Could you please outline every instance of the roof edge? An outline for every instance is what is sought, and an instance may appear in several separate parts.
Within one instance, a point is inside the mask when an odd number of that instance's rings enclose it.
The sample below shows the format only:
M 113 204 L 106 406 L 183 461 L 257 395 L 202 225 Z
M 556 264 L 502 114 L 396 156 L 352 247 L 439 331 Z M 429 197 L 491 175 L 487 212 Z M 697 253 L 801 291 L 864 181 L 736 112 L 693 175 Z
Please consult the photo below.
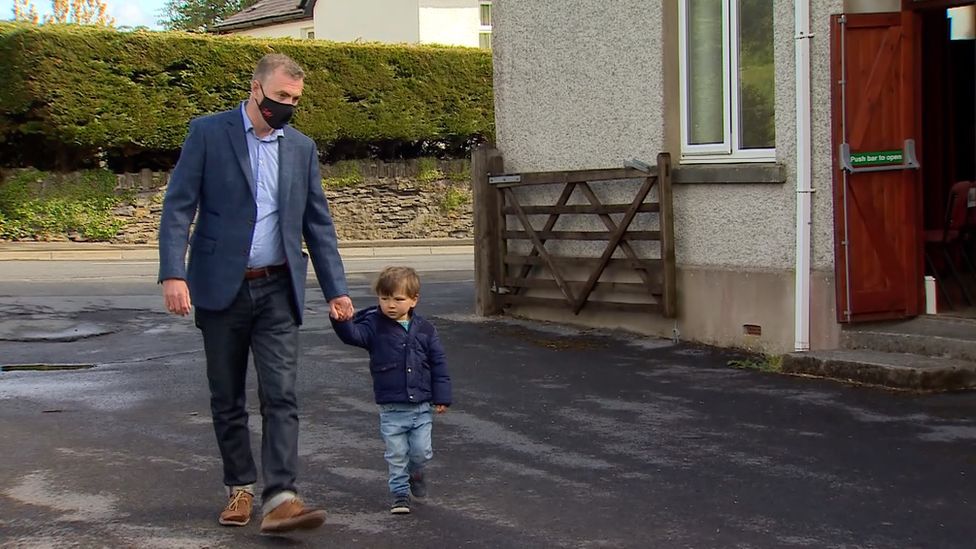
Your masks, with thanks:
M 207 31 L 211 33 L 262 27 L 283 23 L 295 21 L 311 20 L 313 18 L 311 14 L 306 14 L 304 10 L 288 14 L 269 17 L 264 17 L 238 23 L 233 23 L 227 24 L 223 23 L 215 25 Z

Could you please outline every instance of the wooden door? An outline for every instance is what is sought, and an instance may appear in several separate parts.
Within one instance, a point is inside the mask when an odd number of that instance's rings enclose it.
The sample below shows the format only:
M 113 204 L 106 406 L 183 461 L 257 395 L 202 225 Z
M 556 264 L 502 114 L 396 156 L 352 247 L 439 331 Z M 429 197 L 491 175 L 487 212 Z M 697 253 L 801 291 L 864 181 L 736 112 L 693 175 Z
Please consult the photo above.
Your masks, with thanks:
M 918 315 L 922 309 L 923 289 L 922 197 L 918 172 L 911 169 L 850 173 L 841 168 L 840 145 L 847 142 L 852 154 L 902 150 L 906 139 L 918 139 L 916 57 L 917 24 L 913 12 L 835 16 L 832 21 L 832 92 L 834 163 L 835 256 L 838 321 L 845 322 L 902 318 Z

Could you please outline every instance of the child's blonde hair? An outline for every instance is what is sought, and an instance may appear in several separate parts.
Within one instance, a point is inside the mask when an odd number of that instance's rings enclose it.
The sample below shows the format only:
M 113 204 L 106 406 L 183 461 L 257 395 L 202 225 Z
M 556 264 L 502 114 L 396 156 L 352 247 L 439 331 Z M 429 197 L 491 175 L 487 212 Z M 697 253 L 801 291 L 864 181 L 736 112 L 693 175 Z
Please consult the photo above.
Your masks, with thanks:
M 415 298 L 419 296 L 420 290 L 420 280 L 418 275 L 413 268 L 400 266 L 388 266 L 381 271 L 374 285 L 374 292 L 379 296 L 390 296 L 394 295 L 398 292 L 403 292 L 408 298 Z

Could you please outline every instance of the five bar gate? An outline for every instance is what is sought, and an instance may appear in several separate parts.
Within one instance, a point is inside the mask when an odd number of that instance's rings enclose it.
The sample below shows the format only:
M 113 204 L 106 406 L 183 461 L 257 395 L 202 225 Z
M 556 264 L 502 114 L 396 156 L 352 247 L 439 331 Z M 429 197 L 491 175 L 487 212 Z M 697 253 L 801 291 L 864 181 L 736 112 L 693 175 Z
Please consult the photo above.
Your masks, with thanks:
M 501 314 L 508 306 L 527 305 L 567 309 L 578 315 L 585 307 L 607 310 L 657 313 L 671 319 L 676 316 L 676 285 L 670 155 L 659 154 L 656 166 L 635 165 L 620 169 L 612 169 L 504 174 L 502 159 L 497 150 L 481 147 L 474 152 L 472 166 L 474 182 L 475 266 L 477 282 L 477 312 L 483 315 Z M 642 182 L 633 199 L 626 203 L 603 204 L 594 190 L 595 185 L 619 184 L 620 180 L 638 180 Z M 525 186 L 563 186 L 555 204 L 522 204 L 515 190 Z M 545 245 L 554 241 L 606 242 L 601 255 L 556 253 Z M 556 223 L 564 216 L 596 216 L 606 229 L 601 231 L 559 230 Z M 656 213 L 657 227 L 631 228 L 638 213 Z M 637 273 L 635 282 L 601 279 L 611 264 L 618 275 L 622 272 Z M 658 253 L 640 255 L 637 242 L 657 243 Z M 517 253 L 510 244 L 516 241 L 530 242 L 531 250 L 527 253 Z M 544 224 L 532 223 L 529 216 L 545 216 Z M 582 269 L 588 270 L 587 276 L 572 278 Z M 595 298 L 596 289 L 606 290 L 600 294 L 608 297 Z M 648 197 L 655 186 L 657 190 L 656 199 Z M 623 214 L 617 220 L 610 214 Z M 629 296 L 621 301 L 618 296 Z

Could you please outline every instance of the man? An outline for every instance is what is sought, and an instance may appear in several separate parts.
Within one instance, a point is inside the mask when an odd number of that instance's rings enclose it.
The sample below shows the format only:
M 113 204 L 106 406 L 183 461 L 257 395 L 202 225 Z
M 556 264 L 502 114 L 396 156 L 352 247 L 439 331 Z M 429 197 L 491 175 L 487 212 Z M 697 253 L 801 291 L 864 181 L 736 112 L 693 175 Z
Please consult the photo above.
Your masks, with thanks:
M 307 508 L 297 496 L 296 477 L 299 427 L 295 386 L 298 361 L 298 330 L 302 320 L 308 257 L 302 250 L 303 234 L 321 289 L 329 302 L 330 314 L 340 319 L 351 318 L 353 311 L 338 250 L 335 230 L 321 185 L 316 147 L 310 139 L 287 124 L 303 91 L 304 72 L 292 59 L 280 54 L 269 54 L 260 60 L 252 77 L 250 97 L 239 108 L 193 120 L 165 196 L 159 237 L 160 275 L 166 307 L 172 313 L 186 316 L 194 305 L 195 321 L 203 336 L 211 398 L 212 419 L 222 460 L 229 501 L 219 518 L 220 525 L 244 526 L 249 522 L 257 473 L 251 451 L 245 400 L 245 382 L 249 348 L 256 368 L 262 418 L 263 517 L 261 530 L 266 533 L 315 528 L 325 521 L 325 511 Z M 196 224 L 190 244 L 189 266 L 185 264 L 189 227 L 196 213 Z

